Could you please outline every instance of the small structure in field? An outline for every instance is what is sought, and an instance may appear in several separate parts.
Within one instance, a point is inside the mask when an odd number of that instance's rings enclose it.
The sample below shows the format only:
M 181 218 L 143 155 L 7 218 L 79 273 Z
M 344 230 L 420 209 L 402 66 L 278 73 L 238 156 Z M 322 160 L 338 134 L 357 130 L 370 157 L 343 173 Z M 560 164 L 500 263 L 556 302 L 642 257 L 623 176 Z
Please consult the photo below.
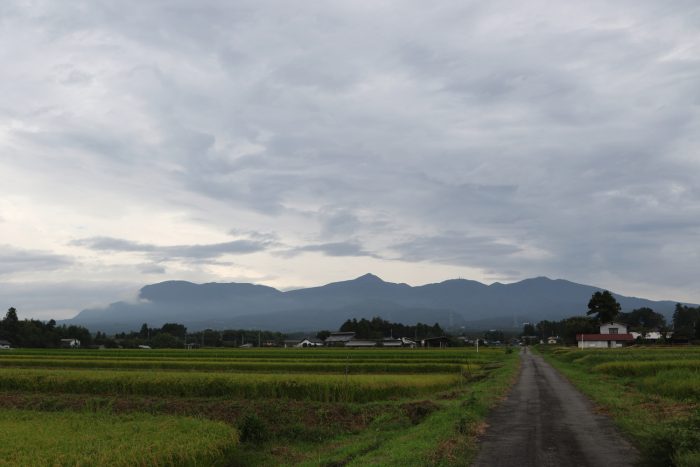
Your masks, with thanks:
M 76 348 L 80 348 L 80 342 L 78 339 L 72 338 L 69 338 L 65 339 L 61 339 L 60 342 L 60 346 L 63 348 L 70 348 L 74 349 Z
M 0 349 L 6 350 L 12 348 L 10 342 L 6 340 L 0 340 Z
M 578 348 L 612 348 L 621 347 L 626 343 L 630 343 L 634 341 L 633 335 L 628 333 L 626 324 L 611 322 L 600 325 L 600 334 L 577 334 L 576 338 L 578 343 Z
M 558 336 L 550 336 L 549 338 L 548 336 L 547 343 L 549 345 L 554 345 L 558 344 L 560 340 Z

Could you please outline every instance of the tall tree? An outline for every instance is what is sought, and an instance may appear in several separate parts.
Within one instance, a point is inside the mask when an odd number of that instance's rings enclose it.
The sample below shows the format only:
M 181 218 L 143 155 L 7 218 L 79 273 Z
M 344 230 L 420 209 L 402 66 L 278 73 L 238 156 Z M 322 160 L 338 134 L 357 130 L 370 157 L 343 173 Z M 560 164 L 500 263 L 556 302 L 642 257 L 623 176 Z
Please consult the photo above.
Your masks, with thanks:
M 600 323 L 612 322 L 617 317 L 621 310 L 621 306 L 615 299 L 609 291 L 606 290 L 602 292 L 599 291 L 594 293 L 589 302 L 587 315 L 595 315 Z
M 673 316 L 674 337 L 693 338 L 700 329 L 698 325 L 700 321 L 700 307 L 696 308 L 686 306 L 679 303 L 676 306 Z
M 643 307 L 628 313 L 620 313 L 619 317 L 620 321 L 626 324 L 632 329 L 644 332 L 653 330 L 657 331 L 666 327 L 666 322 L 665 318 L 662 314 L 654 312 L 653 310 L 647 307 Z

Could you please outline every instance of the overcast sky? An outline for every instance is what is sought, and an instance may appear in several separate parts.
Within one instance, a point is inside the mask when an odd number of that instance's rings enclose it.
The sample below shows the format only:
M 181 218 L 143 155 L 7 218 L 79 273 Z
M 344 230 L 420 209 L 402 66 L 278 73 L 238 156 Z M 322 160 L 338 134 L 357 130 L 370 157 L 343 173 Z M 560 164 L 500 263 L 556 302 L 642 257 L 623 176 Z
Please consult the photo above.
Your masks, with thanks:
M 1 1 L 0 12 L 0 306 L 17 306 L 21 317 L 64 318 L 87 307 L 135 297 L 139 286 L 170 279 L 255 282 L 284 289 L 349 279 L 371 271 L 388 281 L 420 284 L 462 277 L 486 282 L 510 282 L 541 275 L 605 287 L 626 295 L 700 303 L 700 5 L 697 0 L 541 1 L 200 1 Z

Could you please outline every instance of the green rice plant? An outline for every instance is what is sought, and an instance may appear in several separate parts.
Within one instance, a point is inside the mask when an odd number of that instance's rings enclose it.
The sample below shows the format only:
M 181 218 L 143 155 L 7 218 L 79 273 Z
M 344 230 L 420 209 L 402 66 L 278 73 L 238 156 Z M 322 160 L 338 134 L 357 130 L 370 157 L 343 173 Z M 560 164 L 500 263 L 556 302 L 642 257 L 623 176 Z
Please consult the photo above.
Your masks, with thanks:
M 36 358 L 4 359 L 0 358 L 0 367 L 10 367 L 75 368 L 130 369 L 196 370 L 205 371 L 230 371 L 276 373 L 344 373 L 348 371 L 353 374 L 382 373 L 401 373 L 405 374 L 428 373 L 458 373 L 461 367 L 460 363 L 423 363 L 383 362 L 377 361 L 369 362 L 345 361 L 341 360 L 333 361 L 297 361 L 277 362 L 273 361 L 189 360 L 167 360 L 149 359 L 145 360 L 125 359 L 56 359 Z M 480 366 L 472 363 L 472 369 Z
M 351 349 L 341 347 L 337 348 L 310 348 L 302 349 L 294 348 L 284 349 L 280 348 L 266 349 L 199 349 L 195 350 L 173 349 L 152 349 L 148 350 L 132 349 L 106 349 L 102 350 L 82 349 L 18 349 L 2 354 L 0 358 L 19 357 L 76 358 L 132 358 L 143 359 L 147 358 L 166 359 L 238 359 L 251 360 L 266 359 L 274 361 L 286 360 L 327 359 L 335 360 L 348 358 L 352 359 L 374 361 L 388 361 L 393 359 L 405 362 L 414 361 L 443 361 L 456 363 L 465 359 L 473 359 L 498 361 L 503 349 L 481 349 L 478 353 L 472 348 L 426 349 Z
M 0 390 L 58 393 L 111 394 L 192 397 L 222 397 L 240 399 L 282 398 L 328 402 L 363 402 L 375 400 L 405 398 L 455 387 L 460 381 L 460 376 L 453 374 L 408 375 L 298 375 L 250 373 L 229 374 L 196 372 L 165 372 L 31 369 L 6 369 L 0 373 Z
M 185 417 L 155 416 L 145 414 L 111 415 L 104 413 L 72 412 L 43 412 L 19 410 L 0 410 L 0 435 L 3 441 L 0 445 L 0 465 L 15 466 L 55 466 L 59 465 L 86 466 L 102 465 L 121 466 L 224 465 L 227 457 L 238 442 L 236 430 L 222 423 Z
M 593 371 L 621 376 L 640 376 L 653 375 L 663 371 L 676 369 L 700 371 L 700 360 L 663 360 L 659 361 L 631 361 L 602 363 L 592 367 Z
M 653 376 L 643 378 L 637 382 L 638 387 L 647 392 L 652 393 L 659 394 L 681 400 L 692 400 L 700 402 L 700 371 L 696 370 L 676 368 L 675 369 L 660 371 Z

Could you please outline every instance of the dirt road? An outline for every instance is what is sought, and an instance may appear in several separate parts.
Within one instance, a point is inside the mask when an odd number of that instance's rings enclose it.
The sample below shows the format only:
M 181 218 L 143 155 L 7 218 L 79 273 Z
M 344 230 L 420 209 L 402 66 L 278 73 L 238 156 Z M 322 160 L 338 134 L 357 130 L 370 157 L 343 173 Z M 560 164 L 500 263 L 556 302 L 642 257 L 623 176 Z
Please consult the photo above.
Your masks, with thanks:
M 487 419 L 488 427 L 482 439 L 482 445 L 474 466 L 481 467 L 516 466 L 520 467 L 571 466 L 613 466 L 618 467 L 631 466 L 637 455 L 636 451 L 620 434 L 607 417 L 595 413 L 591 402 L 540 357 L 525 349 L 521 352 L 522 368 L 519 379 L 508 397 Z

